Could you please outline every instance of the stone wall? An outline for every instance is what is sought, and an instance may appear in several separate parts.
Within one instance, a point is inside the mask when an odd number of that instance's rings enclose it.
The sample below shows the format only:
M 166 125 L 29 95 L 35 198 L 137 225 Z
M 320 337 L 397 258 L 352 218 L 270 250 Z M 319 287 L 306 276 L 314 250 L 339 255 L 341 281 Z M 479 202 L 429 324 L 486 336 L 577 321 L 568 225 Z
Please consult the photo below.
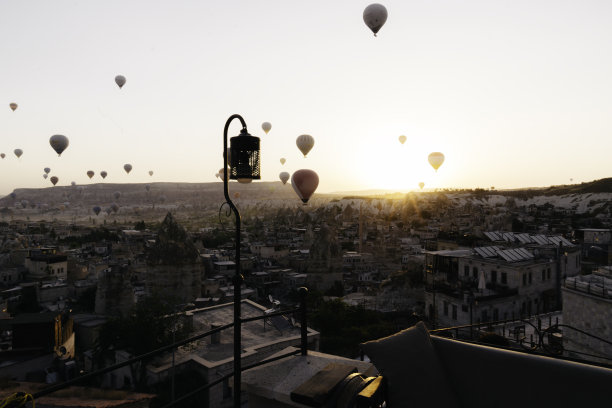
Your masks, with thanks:
M 612 300 L 571 289 L 562 288 L 563 302 L 563 323 L 609 341 L 612 337 Z M 582 353 L 605 355 L 612 359 L 612 345 L 603 342 L 565 327 L 563 331 L 564 341 L 564 347 L 570 356 L 583 359 L 592 359 L 589 357 L 576 353 L 572 354 L 571 351 Z M 593 360 L 609 364 L 611 360 L 593 359 Z

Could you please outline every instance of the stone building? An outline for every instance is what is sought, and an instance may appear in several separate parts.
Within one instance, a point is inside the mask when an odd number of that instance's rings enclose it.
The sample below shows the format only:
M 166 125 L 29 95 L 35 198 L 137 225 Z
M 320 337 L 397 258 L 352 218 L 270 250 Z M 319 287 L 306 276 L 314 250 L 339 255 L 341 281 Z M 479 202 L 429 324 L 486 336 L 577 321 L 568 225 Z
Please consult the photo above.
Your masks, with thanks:
M 233 371 L 233 327 L 196 341 L 178 349 L 175 354 L 174 371 L 172 364 L 172 353 L 163 354 L 155 358 L 147 367 L 148 382 L 152 384 L 169 381 L 174 372 L 178 380 L 183 375 L 200 376 L 202 384 L 212 382 Z M 260 361 L 290 346 L 299 347 L 301 339 L 299 325 L 294 325 L 292 319 L 281 316 L 273 318 L 245 323 L 241 324 L 242 340 L 242 350 L 241 359 L 244 366 Z M 199 309 L 187 312 L 185 317 L 190 320 L 195 333 L 200 333 L 233 322 L 233 302 Z M 219 407 L 232 407 L 231 388 L 233 384 L 231 380 L 224 380 L 201 395 L 206 400 L 202 406 Z M 243 319 L 263 315 L 268 308 L 244 298 L 241 302 L 241 312 Z M 308 328 L 307 335 L 309 350 L 319 350 L 319 332 Z
M 580 271 L 580 249 L 575 246 L 560 247 L 550 244 L 539 244 L 530 246 L 508 248 L 493 246 L 459 250 L 436 251 L 425 253 L 426 311 L 430 321 L 439 327 L 449 327 L 468 324 L 512 319 L 561 309 L 561 283 L 564 278 L 577 275 Z
M 24 265 L 27 270 L 29 278 L 34 279 L 59 279 L 66 280 L 67 274 L 68 264 L 66 255 L 58 254 L 56 248 L 42 248 L 40 249 L 30 250 L 28 255 L 25 259 Z
M 565 280 L 562 292 L 563 298 L 563 320 L 564 324 L 609 341 L 612 337 L 612 268 L 601 268 L 596 272 L 590 275 L 570 277 Z M 598 339 L 568 328 L 564 330 L 563 337 L 564 347 L 569 355 L 578 358 L 584 358 L 609 364 L 612 357 L 612 346 Z M 604 356 L 608 358 L 594 358 L 590 356 Z

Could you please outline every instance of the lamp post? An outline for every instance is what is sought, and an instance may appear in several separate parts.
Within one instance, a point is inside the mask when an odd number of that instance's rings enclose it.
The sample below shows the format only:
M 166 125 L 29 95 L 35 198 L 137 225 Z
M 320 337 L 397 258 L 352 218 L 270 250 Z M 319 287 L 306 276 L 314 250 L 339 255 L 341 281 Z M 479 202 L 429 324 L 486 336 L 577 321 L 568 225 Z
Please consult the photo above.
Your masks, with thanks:
M 260 142 L 259 138 L 252 136 L 248 133 L 246 123 L 240 115 L 234 114 L 227 119 L 224 129 L 224 146 L 223 150 L 224 164 L 223 179 L 225 199 L 235 217 L 235 275 L 233 280 L 234 290 L 234 385 L 233 389 L 234 395 L 234 407 L 240 407 L 241 380 L 241 285 L 244 279 L 241 273 L 240 256 L 241 220 L 239 212 L 229 196 L 228 187 L 228 178 L 237 180 L 241 183 L 249 183 L 255 179 L 260 179 L 260 153 L 259 148 Z M 231 138 L 229 155 L 230 165 L 228 170 L 227 134 L 230 123 L 235 119 L 240 120 L 242 127 L 240 135 Z

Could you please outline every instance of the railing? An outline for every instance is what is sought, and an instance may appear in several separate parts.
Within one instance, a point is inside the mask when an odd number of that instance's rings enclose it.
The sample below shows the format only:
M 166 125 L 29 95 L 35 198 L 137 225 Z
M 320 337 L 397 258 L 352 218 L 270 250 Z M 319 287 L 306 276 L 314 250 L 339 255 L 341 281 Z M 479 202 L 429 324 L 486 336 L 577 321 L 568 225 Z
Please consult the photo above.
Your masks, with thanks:
M 230 323 L 173 343 L 159 348 L 150 352 L 132 358 L 61 383 L 47 387 L 32 394 L 35 400 L 41 397 L 45 396 L 73 385 L 79 384 L 123 367 L 131 365 L 180 347 L 227 329 L 246 323 L 266 319 L 277 316 L 292 314 L 299 314 L 300 328 L 300 349 L 269 358 L 244 366 L 240 366 L 240 372 L 256 367 L 291 356 L 300 354 L 306 356 L 308 343 L 307 334 L 307 311 L 306 304 L 307 288 L 299 288 L 300 298 L 300 303 L 298 308 L 279 311 L 268 313 L 258 316 L 246 318 L 242 318 L 237 322 Z M 231 372 L 188 393 L 164 406 L 163 408 L 169 408 L 234 376 L 234 371 Z
M 554 323 L 549 315 L 548 327 L 543 328 L 541 318 L 537 318 L 534 322 L 524 319 L 505 320 L 492 322 L 479 323 L 429 330 L 429 334 L 453 338 L 458 340 L 490 345 L 503 348 L 553 356 L 557 358 L 589 364 L 602 365 L 606 367 L 612 367 L 612 356 L 596 355 L 565 348 L 563 344 L 563 330 L 571 330 L 601 342 L 608 345 L 612 345 L 611 341 L 605 339 L 569 325 L 558 323 L 558 317 Z M 533 332 L 527 339 L 526 326 L 530 326 Z M 586 358 L 576 358 L 570 357 L 566 354 L 583 356 Z M 600 363 L 591 359 L 604 360 L 608 363 Z
M 579 280 L 579 277 L 570 277 L 565 279 L 564 284 L 564 288 L 571 289 L 577 291 L 587 293 L 599 297 L 608 298 L 612 298 L 612 284 L 608 283 L 606 287 L 606 280 L 612 281 L 611 279 L 605 277 L 601 277 L 601 280 L 590 282 L 592 281 L 583 281 Z

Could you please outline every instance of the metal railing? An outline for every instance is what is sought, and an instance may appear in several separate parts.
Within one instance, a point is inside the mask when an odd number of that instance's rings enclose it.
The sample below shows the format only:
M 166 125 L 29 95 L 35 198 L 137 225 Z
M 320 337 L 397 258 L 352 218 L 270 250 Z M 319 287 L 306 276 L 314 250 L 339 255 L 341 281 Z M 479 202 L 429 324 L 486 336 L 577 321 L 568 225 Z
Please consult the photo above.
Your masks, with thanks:
M 563 343 L 563 330 L 574 331 L 608 345 L 612 345 L 611 341 L 592 334 L 572 326 L 558 323 L 558 317 L 554 323 L 549 315 L 548 327 L 543 327 L 541 317 L 533 321 L 525 319 L 503 320 L 499 321 L 471 324 L 430 330 L 429 334 L 447 337 L 451 337 L 457 340 L 489 345 L 513 350 L 546 355 L 566 360 L 595 365 L 601 365 L 609 368 L 612 367 L 612 356 L 596 355 L 566 348 Z M 529 325 L 533 331 L 528 338 L 525 329 Z M 593 358 L 607 361 L 607 364 L 592 360 Z M 569 354 L 581 356 L 586 358 L 577 358 L 569 357 Z M 490 335 L 496 335 L 501 336 L 496 338 Z M 508 344 L 503 344 L 505 340 Z
M 244 323 L 257 321 L 277 316 L 282 316 L 292 314 L 298 314 L 300 325 L 300 348 L 290 352 L 264 359 L 254 363 L 240 367 L 240 372 L 291 356 L 300 354 L 303 356 L 307 355 L 308 338 L 306 298 L 308 290 L 305 287 L 299 288 L 300 300 L 299 307 L 291 309 L 267 313 L 260 316 L 241 318 L 236 322 L 229 323 L 191 337 L 184 339 L 132 358 L 122 362 L 114 364 L 67 381 L 47 387 L 32 394 L 35 400 L 39 398 L 74 385 L 82 383 L 126 366 L 131 365 L 172 350 L 209 336 L 227 329 L 233 328 Z M 231 372 L 192 391 L 186 394 L 164 406 L 164 408 L 172 407 L 179 403 L 204 391 L 234 376 L 235 371 Z M 239 405 L 234 404 L 235 408 L 239 408 Z
M 612 285 L 608 284 L 606 287 L 606 280 L 612 281 L 611 279 L 602 276 L 601 280 L 593 281 L 584 281 L 580 280 L 578 276 L 574 277 L 565 278 L 564 285 L 565 288 L 570 289 L 581 292 L 587 293 L 595 296 L 609 299 L 612 298 Z

